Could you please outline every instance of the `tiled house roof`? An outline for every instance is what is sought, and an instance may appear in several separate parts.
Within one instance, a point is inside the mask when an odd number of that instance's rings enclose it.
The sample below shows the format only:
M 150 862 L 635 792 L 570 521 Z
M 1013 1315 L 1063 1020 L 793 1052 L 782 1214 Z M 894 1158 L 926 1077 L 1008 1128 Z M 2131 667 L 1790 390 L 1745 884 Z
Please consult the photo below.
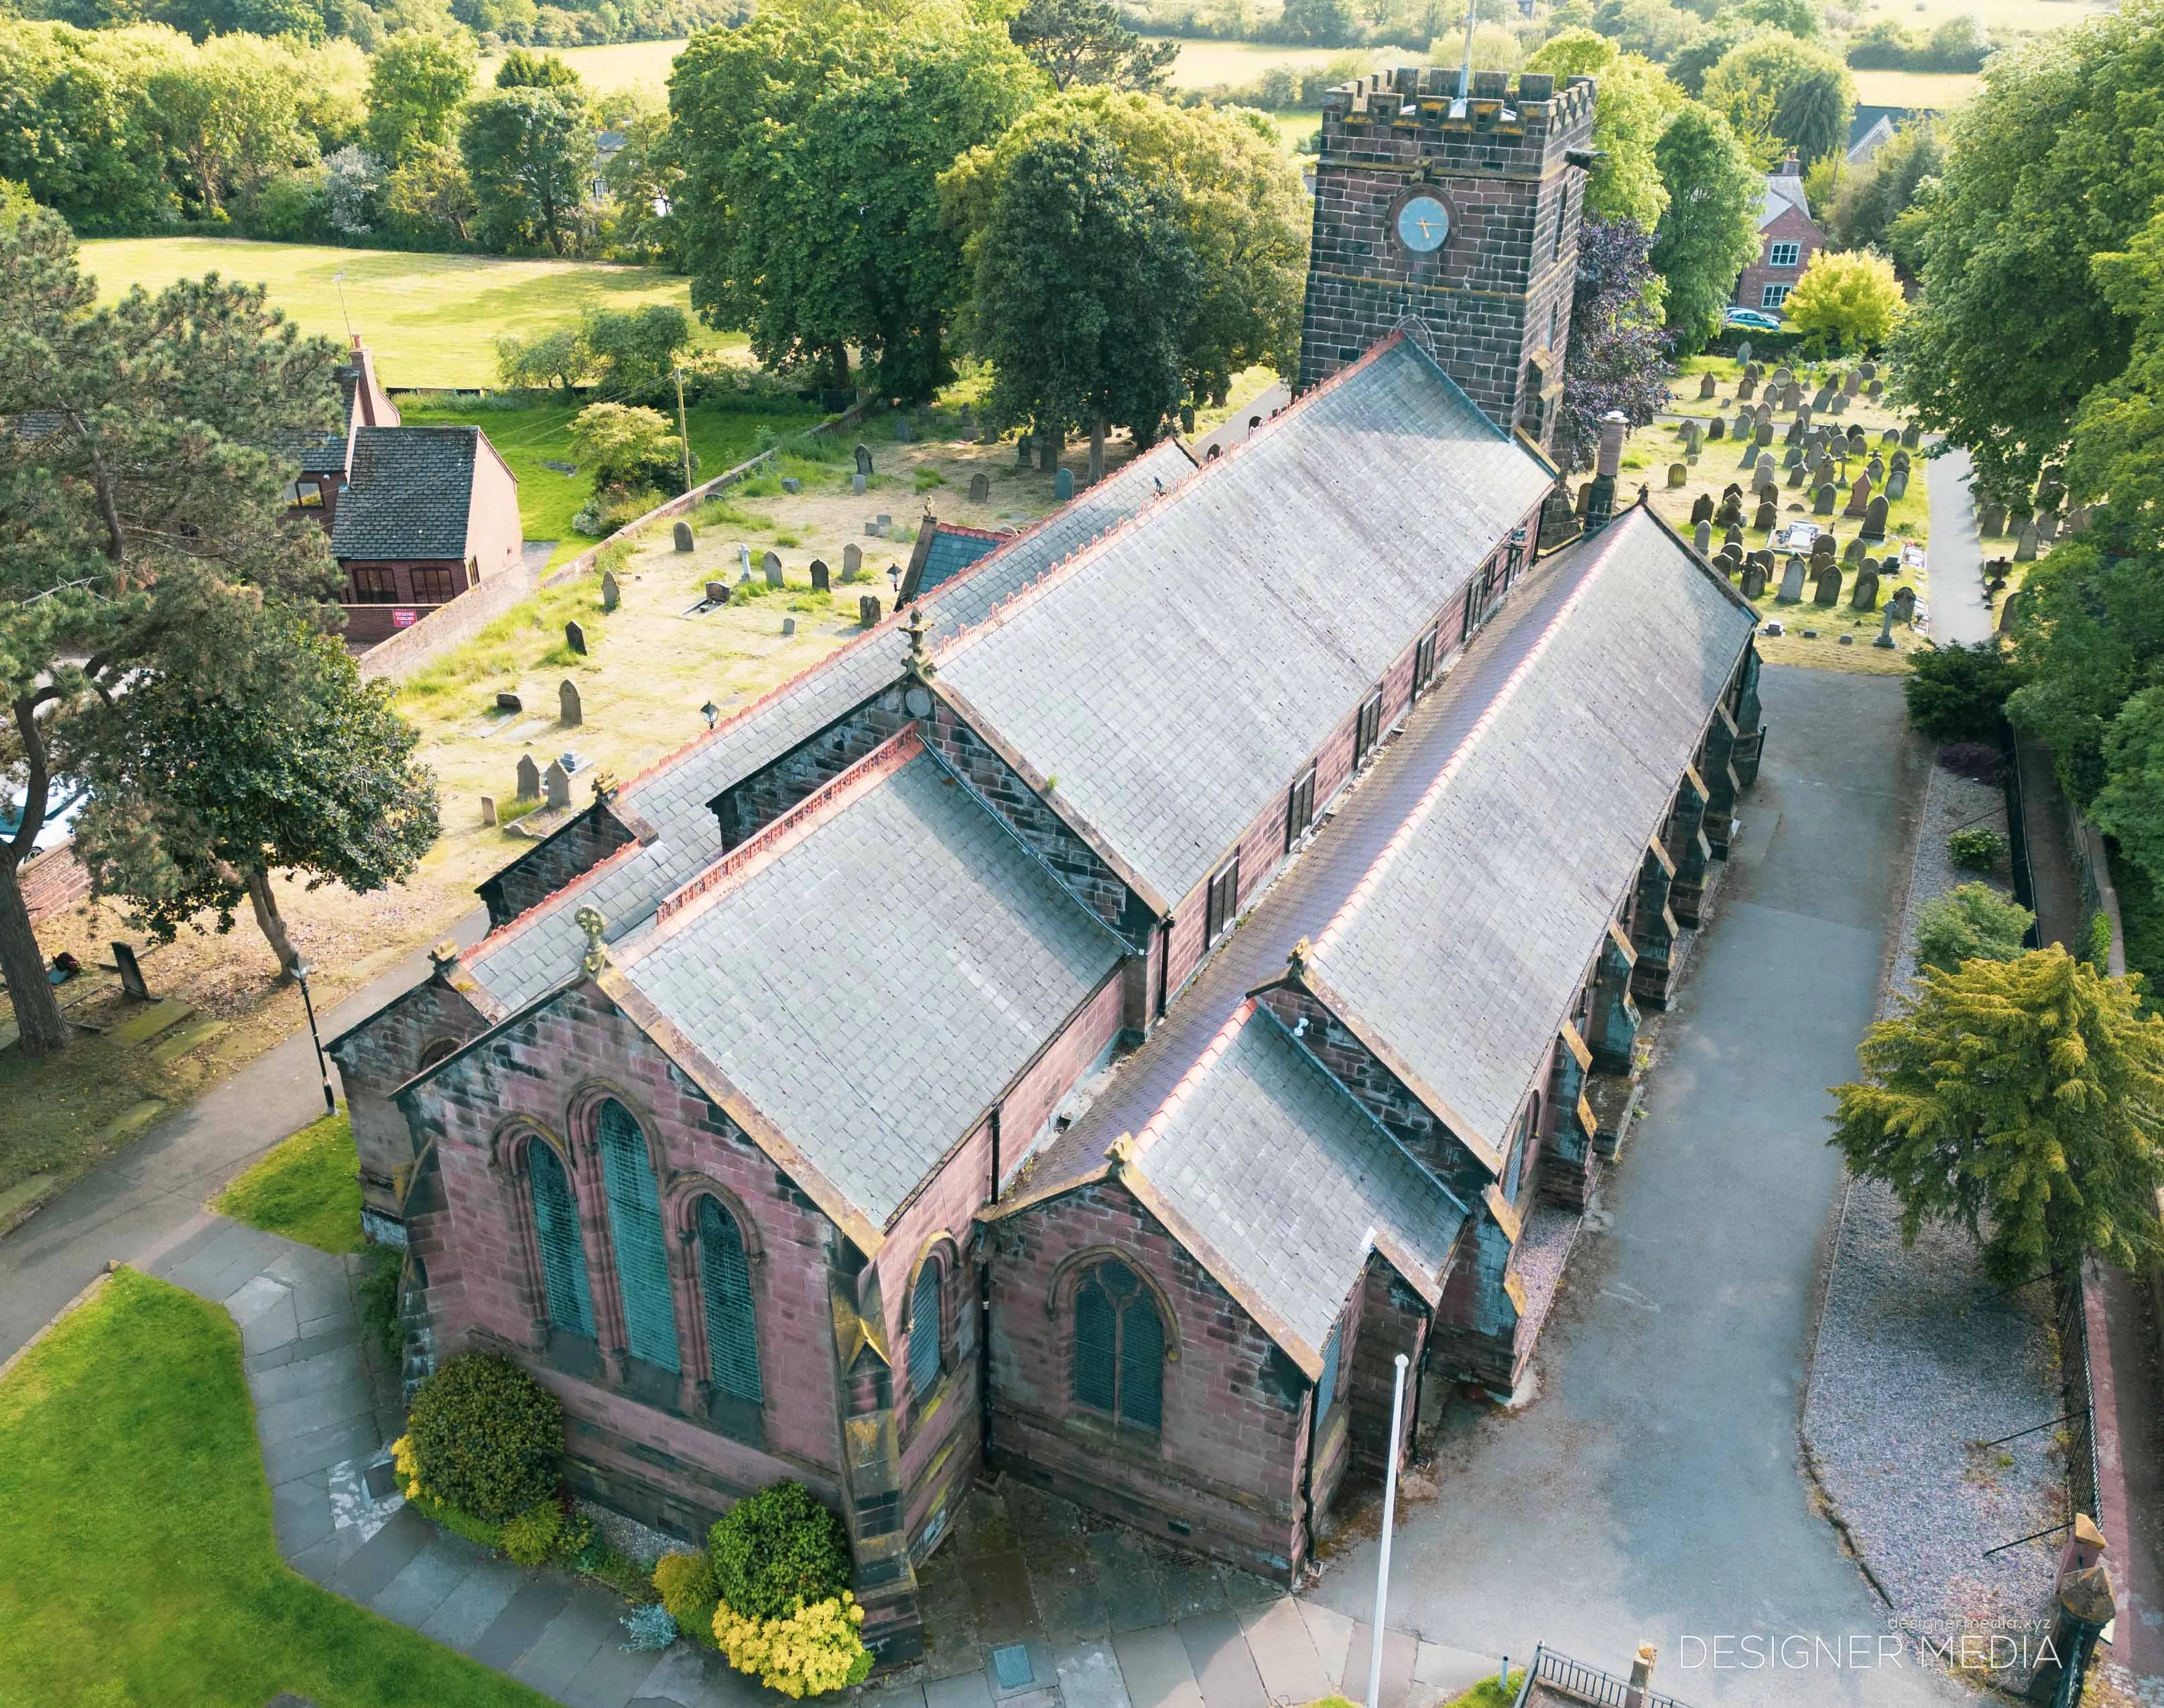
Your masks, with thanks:
M 333 553 L 343 561 L 464 560 L 466 550 L 475 458 L 480 453 L 481 429 L 471 427 L 359 427 L 354 438 L 351 484 L 338 506 L 332 542 Z
M 917 579 L 917 591 L 920 598 L 955 578 L 962 570 L 996 548 L 1001 537 L 984 530 L 964 528 L 951 524 L 940 524 L 936 529 Z

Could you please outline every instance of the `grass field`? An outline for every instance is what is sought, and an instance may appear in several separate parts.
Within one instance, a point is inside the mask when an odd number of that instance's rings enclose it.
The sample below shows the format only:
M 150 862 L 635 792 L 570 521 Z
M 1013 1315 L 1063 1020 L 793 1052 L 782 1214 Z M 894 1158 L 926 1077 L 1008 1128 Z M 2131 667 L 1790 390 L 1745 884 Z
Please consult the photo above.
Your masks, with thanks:
M 670 65 L 685 41 L 680 38 L 674 39 L 547 50 L 575 68 L 590 89 L 597 92 L 608 92 L 643 85 L 659 92 L 665 91 Z M 479 81 L 485 83 L 491 80 L 503 56 L 500 54 L 485 55 L 480 61 Z
M 1980 75 L 1912 72 L 1900 71 L 1855 70 L 1851 71 L 1861 103 L 1947 111 L 1963 103 L 1977 92 L 1983 81 Z
M 0 1703 L 15 1708 L 97 1704 L 104 1708 L 255 1708 L 289 1690 L 329 1708 L 523 1708 L 544 1700 L 518 1684 L 307 1582 L 279 1560 L 237 1328 L 223 1311 L 162 1282 L 123 1270 L 24 1357 L 0 1388 Z
M 228 1185 L 210 1207 L 223 1215 L 338 1255 L 363 1250 L 357 1155 L 349 1116 L 343 1111 L 319 1119 L 292 1135 Z
M 690 312 L 688 280 L 656 270 L 596 263 L 417 254 L 207 238 L 166 238 L 92 240 L 82 244 L 85 267 L 97 277 L 102 299 L 111 301 L 137 283 L 152 289 L 210 271 L 267 286 L 271 301 L 307 332 L 344 339 L 348 325 L 369 342 L 384 384 L 393 385 L 481 386 L 496 384 L 493 338 L 500 332 L 529 335 L 572 319 L 590 303 L 622 309 L 666 301 Z M 702 345 L 741 348 L 743 341 L 698 329 Z

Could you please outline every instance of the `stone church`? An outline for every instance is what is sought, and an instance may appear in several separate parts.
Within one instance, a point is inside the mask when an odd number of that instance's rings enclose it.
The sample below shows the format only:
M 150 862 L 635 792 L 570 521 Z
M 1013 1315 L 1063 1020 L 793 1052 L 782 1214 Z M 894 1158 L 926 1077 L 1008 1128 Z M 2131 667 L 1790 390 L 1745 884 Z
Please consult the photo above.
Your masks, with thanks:
M 575 1487 L 686 1538 L 749 1490 L 798 1478 L 846 1515 L 875 1648 L 901 1661 L 921 1643 L 915 1576 L 977 1475 L 1001 1472 L 1263 1574 L 1297 1574 L 1347 1472 L 1385 1459 L 1394 1355 L 1408 1354 L 1421 1382 L 1509 1391 L 1521 1375 L 1555 1281 L 1527 1254 L 1578 1210 L 1614 1134 L 1599 1113 L 1602 1077 L 1627 1074 L 1641 1009 L 1661 1003 L 1756 766 L 1760 733 L 1751 610 L 1645 506 L 1614 507 L 1617 427 L 1578 528 L 1549 464 L 1594 90 L 1482 74 L 1460 102 L 1447 73 L 1371 76 L 1326 98 L 1300 396 L 1237 447 L 1198 468 L 1177 441 L 1149 449 L 1040 524 L 942 575 L 891 619 L 593 805 L 483 886 L 493 931 L 338 1041 L 375 1232 L 403 1244 L 414 1365 L 476 1346 L 519 1360 L 563 1399 Z

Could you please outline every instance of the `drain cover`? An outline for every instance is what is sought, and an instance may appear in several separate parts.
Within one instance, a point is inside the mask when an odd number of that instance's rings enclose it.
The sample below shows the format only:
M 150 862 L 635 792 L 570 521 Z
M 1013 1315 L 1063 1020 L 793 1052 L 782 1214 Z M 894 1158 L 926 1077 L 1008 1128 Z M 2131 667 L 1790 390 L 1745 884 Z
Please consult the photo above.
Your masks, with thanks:
M 992 1651 L 991 1659 L 996 1677 L 1001 1690 L 1017 1690 L 1033 1683 L 1033 1674 L 1027 1648 L 1020 1643 L 996 1648 Z
M 363 1486 L 370 1501 L 380 1501 L 397 1492 L 395 1466 L 388 1460 L 367 1465 L 360 1475 Z

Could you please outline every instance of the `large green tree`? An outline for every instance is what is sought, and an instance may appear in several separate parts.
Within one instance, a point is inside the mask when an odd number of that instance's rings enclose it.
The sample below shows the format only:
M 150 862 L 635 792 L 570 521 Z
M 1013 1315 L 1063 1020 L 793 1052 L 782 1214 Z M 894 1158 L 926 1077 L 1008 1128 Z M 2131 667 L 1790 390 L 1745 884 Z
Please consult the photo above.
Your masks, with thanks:
M 500 249 L 544 246 L 555 254 L 576 249 L 585 227 L 596 130 L 584 97 L 576 87 L 518 86 L 494 89 L 468 104 L 460 134 L 460 149 L 476 204 L 475 228 L 484 242 Z
M 1037 63 L 1061 92 L 1075 84 L 1096 84 L 1131 90 L 1154 90 L 1163 86 L 1180 50 L 1178 41 L 1153 42 L 1127 28 L 1113 0 L 1027 0 L 1009 24 L 1010 38 Z
M 1844 149 L 1856 101 L 1855 84 L 1846 65 L 1825 48 L 1778 32 L 1751 36 L 1730 50 L 1705 75 L 1702 99 L 1728 118 L 1741 135 L 1765 134 L 1796 152 L 1805 165 Z
M 700 33 L 676 59 L 670 86 L 675 156 L 684 170 L 675 212 L 695 306 L 713 325 L 745 329 L 761 362 L 780 371 L 809 369 L 845 382 L 850 348 L 862 351 L 880 394 L 913 401 L 927 398 L 952 375 L 948 330 L 969 289 L 958 236 L 941 219 L 935 181 L 963 152 L 995 138 L 1048 90 L 1045 76 L 1009 39 L 1005 19 L 963 0 L 875 6 L 776 0 L 741 28 Z
M 1590 76 L 1599 81 L 1592 141 L 1606 157 L 1589 176 L 1585 194 L 1586 210 L 1610 220 L 1628 220 L 1650 233 L 1657 228 L 1667 205 L 1668 194 L 1655 158 L 1658 139 L 1671 119 L 1683 106 L 1688 97 L 1659 67 L 1634 55 L 1620 52 L 1615 44 L 1589 29 L 1572 28 L 1550 39 L 1527 60 L 1527 69 L 1563 78 L 1573 75 Z
M 1079 114 L 1063 128 L 1036 138 L 1011 163 L 979 240 L 974 322 L 978 347 L 993 363 L 995 418 L 1059 436 L 1079 428 L 1091 435 L 1093 471 L 1101 470 L 1105 436 L 1111 426 L 1127 426 L 1140 443 L 1151 443 L 1179 406 L 1183 390 L 1179 338 L 1184 304 L 1193 290 L 1194 261 L 1179 223 L 1125 162 L 1114 139 Z
M 446 145 L 454 139 L 456 115 L 470 93 L 475 68 L 475 54 L 471 37 L 461 29 L 444 32 L 403 31 L 392 36 L 370 59 L 368 132 L 370 145 L 387 168 L 403 164 L 422 147 Z
M 997 201 L 1020 157 L 1040 140 L 1085 124 L 1115 144 L 1128 172 L 1157 191 L 1184 234 L 1195 264 L 1192 295 L 1179 308 L 1181 366 L 1188 397 L 1197 403 L 1222 402 L 1232 375 L 1259 363 L 1289 376 L 1296 371 L 1311 212 L 1296 165 L 1284 152 L 1268 121 L 1246 111 L 1177 107 L 1148 95 L 1085 87 L 1045 102 L 1012 125 L 997 144 L 973 149 L 942 177 L 939 188 L 950 223 L 964 234 L 964 257 L 975 265 Z
M 2131 1269 L 2158 1250 L 2157 1197 L 2164 1171 L 2164 1017 L 2142 1012 L 2136 982 L 2103 977 L 2056 945 L 2009 961 L 1971 959 L 1955 971 L 1925 970 L 1919 990 L 1895 1016 L 1872 1027 L 1859 1051 L 1864 1077 L 1836 1088 L 1836 1145 L 1856 1174 L 1887 1183 L 1902 1205 L 1905 1239 L 1930 1222 L 1963 1226 L 1981 1247 L 1987 1273 L 2002 1286 L 2028 1281 L 2046 1269 L 2067 1273 L 2088 1254 Z
M 24 810 L 15 835 L 0 841 L 0 956 L 24 1049 L 34 1056 L 61 1048 L 66 1038 L 16 877 L 45 827 L 55 780 L 86 766 L 102 710 L 139 673 L 220 657 L 236 669 L 247 610 L 257 596 L 328 596 L 338 581 L 321 530 L 288 527 L 282 490 L 291 474 L 270 448 L 297 434 L 338 427 L 337 345 L 303 338 L 265 306 L 264 291 L 208 277 L 95 309 L 96 282 L 81 273 L 71 236 L 56 216 L 39 212 L 0 232 L 0 770 L 12 774 Z
M 1763 178 L 1746 148 L 1720 113 L 1693 102 L 1672 118 L 1656 147 L 1656 162 L 1668 197 L 1650 259 L 1666 283 L 1664 302 L 1667 321 L 1685 348 L 1695 348 L 1718 333 L 1739 273 L 1759 254 L 1758 222 L 1764 195 Z
M 412 757 L 418 736 L 394 711 L 389 684 L 362 681 L 355 660 L 309 611 L 276 597 L 262 605 L 235 600 L 227 610 L 226 632 L 165 647 L 159 661 L 95 712 L 81 768 L 92 794 L 76 828 L 76 846 L 100 890 L 128 902 L 134 923 L 162 942 L 208 914 L 215 930 L 227 931 L 244 899 L 284 972 L 297 961 L 270 879 L 280 872 L 306 876 L 311 888 L 332 882 L 365 894 L 409 877 L 439 833 L 435 782 Z
M 1895 221 L 1917 202 L 1920 185 L 1941 174 L 1944 161 L 1937 128 L 1929 121 L 1904 124 L 1864 165 L 1845 172 L 1825 219 L 1830 234 L 1838 246 L 1851 249 L 1873 248 L 1900 259 L 1893 239 Z

